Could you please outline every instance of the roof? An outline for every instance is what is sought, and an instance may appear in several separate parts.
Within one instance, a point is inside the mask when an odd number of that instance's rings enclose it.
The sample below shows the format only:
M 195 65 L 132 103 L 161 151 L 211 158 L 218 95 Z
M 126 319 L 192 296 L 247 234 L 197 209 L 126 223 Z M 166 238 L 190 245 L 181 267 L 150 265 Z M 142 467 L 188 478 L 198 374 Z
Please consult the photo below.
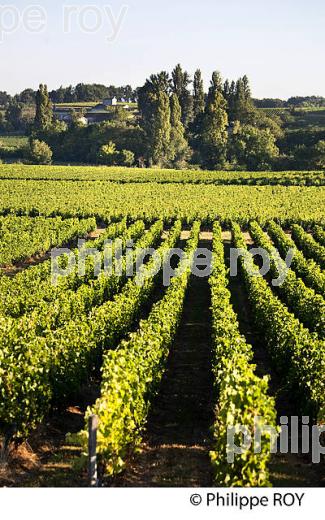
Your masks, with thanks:
M 106 105 L 105 105 L 101 103 L 95 106 L 88 110 L 88 113 L 97 113 L 99 112 L 108 113 L 107 108 L 106 110 Z

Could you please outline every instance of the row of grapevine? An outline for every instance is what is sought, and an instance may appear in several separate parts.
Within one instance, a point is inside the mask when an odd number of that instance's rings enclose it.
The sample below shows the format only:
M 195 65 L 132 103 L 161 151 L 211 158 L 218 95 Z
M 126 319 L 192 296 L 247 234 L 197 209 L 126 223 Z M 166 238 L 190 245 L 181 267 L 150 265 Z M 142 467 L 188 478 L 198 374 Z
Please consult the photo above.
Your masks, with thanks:
M 150 224 L 159 217 L 167 223 L 177 219 L 190 223 L 197 219 L 208 225 L 219 219 L 225 226 L 231 219 L 246 226 L 251 219 L 258 220 L 262 225 L 273 218 L 286 226 L 298 221 L 305 226 L 324 225 L 324 213 L 322 209 L 324 198 L 325 188 L 313 186 L 309 187 L 289 186 L 221 186 L 204 184 L 142 183 L 131 183 L 120 184 L 102 181 L 75 182 L 67 181 L 38 181 L 0 180 L 0 214 L 33 215 L 72 217 L 83 217 L 95 216 L 99 219 L 116 221 L 126 216 L 130 222 L 141 219 Z
M 0 424 L 10 428 L 15 427 L 17 436 L 24 436 L 44 418 L 53 403 L 59 403 L 78 390 L 100 358 L 102 350 L 109 348 L 114 348 L 123 335 L 127 332 L 138 315 L 143 305 L 151 295 L 159 275 L 151 276 L 153 264 L 157 263 L 158 259 L 153 258 L 148 264 L 143 266 L 135 279 L 129 279 L 121 291 L 114 298 L 93 309 L 90 314 L 83 314 L 66 322 L 64 326 L 55 330 L 45 329 L 42 324 L 42 334 L 39 334 L 38 323 L 25 316 L 18 321 L 8 318 L 0 318 L 0 338 L 2 346 L 0 353 Z M 167 238 L 157 250 L 160 257 L 164 257 L 170 248 L 174 246 L 180 235 L 182 225 L 178 221 L 170 231 Z M 161 225 L 159 221 L 153 230 L 161 236 Z M 148 243 L 157 235 L 148 233 Z
M 298 278 L 293 270 L 288 268 L 284 260 L 282 260 L 278 252 L 273 246 L 271 241 L 256 222 L 250 223 L 250 233 L 256 245 L 262 248 L 270 254 L 270 260 L 271 274 L 273 279 L 283 278 L 283 283 L 275 288 L 286 304 L 294 313 L 301 322 L 312 331 L 316 332 L 320 338 L 325 339 L 325 302 L 323 297 L 310 288 L 306 287 L 302 279 Z
M 306 232 L 304 230 L 301 226 L 297 225 L 292 225 L 292 236 L 295 242 L 301 250 L 302 250 L 306 257 L 315 260 L 319 264 L 321 268 L 325 269 L 325 247 L 316 242 L 312 236 Z
M 25 313 L 30 312 L 43 305 L 45 311 L 48 303 L 57 301 L 59 298 L 62 304 L 69 294 L 70 295 L 81 286 L 88 283 L 95 278 L 94 267 L 94 257 L 88 256 L 85 263 L 85 276 L 78 276 L 78 267 L 79 251 L 76 249 L 72 251 L 76 264 L 67 276 L 60 277 L 57 284 L 54 284 L 51 275 L 52 267 L 51 260 L 25 270 L 17 274 L 14 278 L 2 277 L 0 280 L 0 287 L 2 296 L 1 300 L 0 309 L 1 314 L 14 317 L 19 317 Z M 127 229 L 125 220 L 118 224 L 112 224 L 100 238 L 94 242 L 90 241 L 85 243 L 86 248 L 92 247 L 97 249 L 103 246 L 104 237 L 111 239 L 123 238 L 124 246 L 126 240 L 130 238 L 137 239 L 144 235 L 145 226 L 142 221 L 138 221 Z M 95 257 L 103 264 L 103 254 L 99 250 Z M 68 258 L 64 255 L 60 262 L 62 263 Z
M 101 305 L 118 293 L 127 281 L 127 275 L 125 265 L 126 260 L 125 255 L 121 258 L 122 270 L 116 273 L 113 269 L 111 275 L 103 272 L 95 279 L 87 283 L 81 285 L 76 292 L 72 290 L 59 291 L 58 295 L 49 305 L 46 301 L 44 305 L 40 305 L 29 315 L 29 319 L 37 321 L 39 333 L 48 330 L 55 330 L 61 327 L 70 320 L 76 320 L 87 314 L 93 309 Z M 141 250 L 151 247 L 156 248 L 160 241 L 163 229 L 163 222 L 157 221 L 148 231 L 147 233 L 143 234 L 135 244 L 135 248 L 132 252 L 132 261 L 133 273 L 138 258 L 141 257 Z
M 256 327 L 264 338 L 266 345 L 269 350 L 276 369 L 283 378 L 288 388 L 295 392 L 296 399 L 303 413 L 321 421 L 325 419 L 325 341 L 318 339 L 317 334 L 312 334 L 291 314 L 286 306 L 273 293 L 265 279 L 259 275 L 259 270 L 254 261 L 252 256 L 248 251 L 239 226 L 233 223 L 234 245 L 242 251 L 241 262 L 242 270 L 250 301 L 254 315 Z
M 149 407 L 153 397 L 156 393 L 165 367 L 167 357 L 179 323 L 183 308 L 183 304 L 194 254 L 198 243 L 200 228 L 200 222 L 195 222 L 192 228 L 191 236 L 185 249 L 186 256 L 181 261 L 177 273 L 165 295 L 159 302 L 154 305 L 147 319 L 140 322 L 139 329 L 120 345 L 116 351 L 110 351 L 105 354 L 102 371 L 101 397 L 87 414 L 95 413 L 99 418 L 98 445 L 97 449 L 108 475 L 112 475 L 122 470 L 126 454 L 139 440 L 146 421 Z
M 248 185 L 278 185 L 293 186 L 297 185 L 304 186 L 325 186 L 325 175 L 323 171 L 286 171 L 275 172 L 215 171 L 155 169 L 112 167 L 91 167 L 67 166 L 63 169 L 58 166 L 34 166 L 14 164 L 14 165 L 0 165 L 0 179 L 12 179 L 44 181 L 48 180 L 77 181 L 102 181 L 120 183 L 174 183 L 187 184 Z
M 253 353 L 251 346 L 247 344 L 245 339 L 240 333 L 237 318 L 230 302 L 231 295 L 227 287 L 228 283 L 227 272 L 224 260 L 224 252 L 221 234 L 221 228 L 219 223 L 215 223 L 213 229 L 214 233 L 213 246 L 213 271 L 209 281 L 212 295 L 213 357 L 213 367 L 214 379 L 218 395 L 218 404 L 214 429 L 214 447 L 211 455 L 215 476 L 216 484 L 220 486 L 235 486 L 252 487 L 269 485 L 269 478 L 267 465 L 270 458 L 270 445 L 271 441 L 269 432 L 263 429 L 263 424 L 272 426 L 276 429 L 276 416 L 274 399 L 268 395 L 268 377 L 260 378 L 255 374 L 255 366 L 251 364 Z M 257 416 L 262 433 L 260 453 L 255 453 L 253 444 L 241 454 L 235 456 L 232 462 L 228 460 L 230 446 L 228 436 L 229 429 L 234 428 L 236 432 L 234 439 L 235 445 L 240 445 L 240 433 L 238 429 L 239 425 L 247 428 L 251 435 L 255 430 Z
M 270 222 L 267 227 L 267 230 L 275 245 L 278 249 L 282 257 L 286 257 L 290 249 L 293 250 L 294 254 L 291 266 L 298 276 L 302 278 L 308 287 L 312 288 L 318 293 L 325 297 L 325 274 L 317 264 L 312 260 L 307 260 L 301 252 L 297 248 L 293 240 L 287 235 L 285 233 L 281 227 L 274 222 Z
M 325 232 L 323 228 L 319 226 L 315 226 L 313 230 L 314 237 L 321 245 L 321 246 L 325 247 Z
M 9 265 L 39 254 L 43 254 L 53 247 L 59 246 L 69 241 L 75 240 L 77 237 L 82 236 L 96 227 L 96 220 L 94 217 L 84 220 L 80 220 L 76 218 L 62 219 L 61 217 L 49 218 L 36 217 L 34 218 L 25 217 L 8 216 L 4 217 L 0 217 L 0 266 Z

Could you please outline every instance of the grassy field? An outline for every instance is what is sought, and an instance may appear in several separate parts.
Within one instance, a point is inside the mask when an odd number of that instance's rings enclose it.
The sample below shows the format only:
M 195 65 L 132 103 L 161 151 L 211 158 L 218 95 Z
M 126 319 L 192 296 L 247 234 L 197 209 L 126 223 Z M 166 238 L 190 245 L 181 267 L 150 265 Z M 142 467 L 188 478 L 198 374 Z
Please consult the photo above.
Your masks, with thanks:
M 65 103 L 53 103 L 53 106 L 54 104 L 56 108 L 68 108 L 72 109 L 77 108 L 75 109 L 82 108 L 90 108 L 94 106 L 99 103 L 100 103 L 100 101 L 96 101 L 94 102 L 85 102 Z
M 84 102 L 64 103 L 55 103 L 56 108 L 68 108 L 72 109 L 85 108 L 90 108 L 97 105 L 97 104 L 102 103 L 102 99 L 94 102 Z M 133 108 L 137 108 L 137 103 L 118 102 L 116 106 L 123 106 L 127 104 L 128 105 Z
M 258 110 L 264 111 L 266 115 L 275 115 L 284 117 L 284 129 L 287 131 L 291 131 L 304 129 L 309 130 L 320 130 L 325 129 L 325 107 L 310 107 L 306 108 L 297 109 L 292 113 L 290 108 L 263 108 Z
M 10 135 L 3 135 L 5 136 L 0 135 L 0 147 L 15 149 L 16 148 L 20 148 L 27 145 L 28 143 L 28 137 L 24 136 Z

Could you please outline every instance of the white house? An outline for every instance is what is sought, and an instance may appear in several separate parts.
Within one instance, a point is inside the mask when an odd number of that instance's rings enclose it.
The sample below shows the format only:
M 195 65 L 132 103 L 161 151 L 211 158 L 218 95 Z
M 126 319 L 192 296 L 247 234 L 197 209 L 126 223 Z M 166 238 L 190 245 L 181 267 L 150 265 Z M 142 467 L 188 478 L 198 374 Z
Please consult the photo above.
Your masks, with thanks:
M 103 100 L 103 105 L 108 106 L 116 106 L 117 104 L 117 98 L 115 97 L 111 98 L 107 98 Z

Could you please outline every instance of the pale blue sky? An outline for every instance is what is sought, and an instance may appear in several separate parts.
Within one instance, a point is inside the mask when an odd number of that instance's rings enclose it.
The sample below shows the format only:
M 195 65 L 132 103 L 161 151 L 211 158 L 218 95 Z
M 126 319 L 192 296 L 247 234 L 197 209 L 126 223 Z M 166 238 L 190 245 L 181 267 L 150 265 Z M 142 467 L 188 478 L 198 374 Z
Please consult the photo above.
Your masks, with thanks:
M 26 87 L 36 88 L 41 81 L 47 83 L 50 89 L 80 82 L 140 86 L 149 74 L 163 70 L 171 70 L 179 61 L 192 75 L 197 67 L 201 68 L 207 83 L 213 70 L 220 70 L 224 78 L 234 79 L 246 73 L 251 81 L 254 97 L 279 97 L 286 98 L 293 95 L 325 95 L 325 0 L 200 0 L 164 0 L 71 0 L 64 2 L 49 0 L 15 0 L 14 7 L 21 15 L 25 6 L 38 4 L 47 10 L 47 26 L 42 33 L 28 33 L 21 23 L 15 32 L 2 33 L 3 41 L 0 45 L 0 89 L 15 93 Z M 63 30 L 63 7 L 65 3 L 78 6 L 79 12 L 85 16 L 84 23 L 89 27 L 96 22 L 102 26 L 98 32 L 85 33 L 78 24 L 76 15 L 71 16 L 70 32 L 65 34 Z M 109 43 L 105 38 L 112 33 L 112 24 L 103 7 L 109 5 L 116 20 L 119 16 L 122 5 L 128 5 L 128 10 L 122 22 L 120 31 L 115 41 Z M 0 29 L 12 23 L 11 13 L 0 13 Z M 102 18 L 97 20 L 94 12 L 81 10 L 90 5 L 95 5 L 102 13 Z

